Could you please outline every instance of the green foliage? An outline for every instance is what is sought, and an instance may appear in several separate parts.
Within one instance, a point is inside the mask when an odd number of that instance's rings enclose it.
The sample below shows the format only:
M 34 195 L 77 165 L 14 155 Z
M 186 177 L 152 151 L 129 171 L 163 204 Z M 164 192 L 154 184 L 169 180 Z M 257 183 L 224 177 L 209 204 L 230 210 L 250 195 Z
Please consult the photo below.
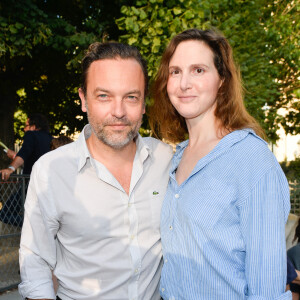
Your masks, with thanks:
M 23 138 L 25 133 L 24 131 L 25 123 L 27 119 L 27 116 L 23 111 L 19 110 L 14 113 L 14 121 L 15 119 L 14 126 L 14 130 L 17 141 L 20 142 Z
M 116 20 L 119 29 L 124 31 L 120 41 L 137 46 L 148 62 L 149 70 L 149 76 L 153 79 L 157 71 L 162 53 L 172 37 L 178 33 L 189 28 L 196 28 L 203 29 L 215 27 L 222 31 L 229 40 L 234 50 L 235 58 L 240 67 L 246 92 L 245 97 L 245 103 L 248 110 L 261 124 L 266 131 L 270 141 L 275 142 L 278 138 L 276 132 L 280 124 L 284 126 L 286 132 L 299 133 L 299 103 L 295 99 L 295 93 L 299 84 L 297 80 L 299 76 L 298 65 L 299 53 L 297 34 L 299 27 L 295 2 L 283 1 L 257 0 L 256 1 L 226 0 L 213 1 L 207 0 L 182 0 L 178 1 L 168 0 L 158 0 L 144 1 L 136 1 L 136 6 L 125 6 L 121 8 L 122 17 Z M 280 108 L 290 109 L 287 118 L 283 118 L 277 113 Z
M 114 23 L 114 16 L 119 16 L 123 0 L 98 1 L 86 0 L 47 0 L 43 1 L 33 0 L 2 0 L 0 4 L 0 94 L 2 98 L 0 105 L 0 115 L 7 115 L 19 110 L 25 113 L 40 112 L 45 114 L 49 119 L 53 134 L 57 134 L 67 126 L 70 134 L 81 129 L 86 122 L 85 114 L 81 110 L 77 90 L 80 83 L 80 61 L 84 52 L 92 42 L 108 38 L 117 39 L 119 30 Z M 15 116 L 15 126 L 19 128 L 16 138 L 20 138 L 22 134 L 22 125 Z M 0 123 L 5 122 L 11 121 L 2 119 Z M 7 133 L 0 133 L 0 138 Z M 22 89 L 23 93 L 16 93 Z
M 27 55 L 31 57 L 31 52 L 34 46 L 38 44 L 45 44 L 51 34 L 51 30 L 47 24 L 43 23 L 45 18 L 47 17 L 39 8 L 30 1 L 15 1 L 2 1 L 0 4 L 1 17 L 0 15 L 0 56 L 6 55 L 10 57 Z M 21 10 L 23 14 L 19 14 Z M 18 15 L 18 19 L 14 17 Z
M 300 157 L 298 157 L 293 161 L 284 161 L 280 163 L 281 166 L 286 176 L 289 181 L 295 181 L 300 182 Z
M 300 195 L 300 157 L 298 157 L 293 161 L 289 161 L 289 162 L 285 161 L 280 163 L 281 166 L 289 182 L 290 189 L 291 207 L 291 211 L 297 212 L 298 209 L 298 214 L 300 213 L 299 209 Z

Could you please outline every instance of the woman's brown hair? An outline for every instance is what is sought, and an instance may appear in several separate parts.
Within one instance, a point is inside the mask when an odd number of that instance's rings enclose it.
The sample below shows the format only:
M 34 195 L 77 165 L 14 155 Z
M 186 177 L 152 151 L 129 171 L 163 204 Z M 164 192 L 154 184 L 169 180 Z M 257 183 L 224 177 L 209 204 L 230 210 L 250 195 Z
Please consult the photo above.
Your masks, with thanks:
M 150 124 L 153 131 L 158 137 L 163 138 L 171 142 L 178 142 L 186 139 L 188 132 L 185 120 L 176 110 L 170 102 L 167 92 L 167 85 L 169 74 L 169 63 L 178 45 L 182 42 L 191 40 L 202 41 L 210 48 L 214 55 L 214 64 L 223 83 L 218 91 L 216 100 L 217 102 L 215 113 L 216 118 L 220 121 L 222 127 L 229 131 L 245 128 L 251 128 L 260 136 L 265 138 L 264 131 L 258 123 L 247 111 L 244 105 L 243 98 L 243 94 L 240 73 L 235 65 L 231 47 L 225 37 L 216 31 L 212 30 L 207 30 L 189 29 L 175 36 L 169 44 L 163 54 L 158 72 L 153 87 L 152 93 L 154 100 L 154 104 L 150 109 Z

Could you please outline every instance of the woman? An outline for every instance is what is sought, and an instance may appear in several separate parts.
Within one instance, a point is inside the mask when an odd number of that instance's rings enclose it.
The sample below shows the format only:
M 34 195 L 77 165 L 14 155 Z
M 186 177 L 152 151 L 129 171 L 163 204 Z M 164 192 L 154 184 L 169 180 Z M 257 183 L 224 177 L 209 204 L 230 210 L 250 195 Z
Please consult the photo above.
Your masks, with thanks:
M 290 292 L 285 293 L 286 276 L 285 225 L 290 207 L 288 183 L 278 163 L 263 139 L 263 131 L 256 121 L 246 111 L 243 102 L 240 77 L 233 60 L 231 47 L 226 39 L 216 31 L 191 29 L 174 37 L 164 52 L 154 87 L 154 104 L 152 112 L 152 127 L 160 137 L 175 143 L 190 137 L 178 145 L 172 164 L 168 189 L 161 213 L 161 231 L 164 260 L 160 291 L 163 299 L 195 299 L 199 300 L 224 299 L 236 300 L 247 299 L 290 299 Z

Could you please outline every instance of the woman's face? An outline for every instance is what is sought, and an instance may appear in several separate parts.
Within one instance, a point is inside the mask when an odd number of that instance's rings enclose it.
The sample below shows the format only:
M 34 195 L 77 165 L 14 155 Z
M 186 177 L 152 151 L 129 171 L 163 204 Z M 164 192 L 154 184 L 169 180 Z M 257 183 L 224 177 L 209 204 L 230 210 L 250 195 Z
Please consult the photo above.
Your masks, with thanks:
M 216 97 L 218 90 L 222 83 L 213 60 L 213 53 L 209 47 L 204 42 L 195 40 L 191 40 L 182 42 L 178 45 L 169 63 L 169 75 L 167 85 L 167 93 L 172 104 L 181 116 L 183 116 L 186 120 L 191 119 L 198 118 L 202 119 L 206 115 L 214 119 L 214 112 L 216 104 Z

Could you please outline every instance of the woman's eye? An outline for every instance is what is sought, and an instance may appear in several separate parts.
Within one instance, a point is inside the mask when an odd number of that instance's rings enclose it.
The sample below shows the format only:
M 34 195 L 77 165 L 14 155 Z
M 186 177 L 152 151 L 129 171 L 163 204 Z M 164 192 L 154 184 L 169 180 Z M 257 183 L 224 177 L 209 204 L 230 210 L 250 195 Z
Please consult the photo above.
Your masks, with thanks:
M 201 68 L 196 68 L 195 71 L 197 74 L 200 74 L 204 72 L 205 71 Z
M 170 73 L 172 75 L 178 75 L 179 74 L 179 70 L 171 70 Z

